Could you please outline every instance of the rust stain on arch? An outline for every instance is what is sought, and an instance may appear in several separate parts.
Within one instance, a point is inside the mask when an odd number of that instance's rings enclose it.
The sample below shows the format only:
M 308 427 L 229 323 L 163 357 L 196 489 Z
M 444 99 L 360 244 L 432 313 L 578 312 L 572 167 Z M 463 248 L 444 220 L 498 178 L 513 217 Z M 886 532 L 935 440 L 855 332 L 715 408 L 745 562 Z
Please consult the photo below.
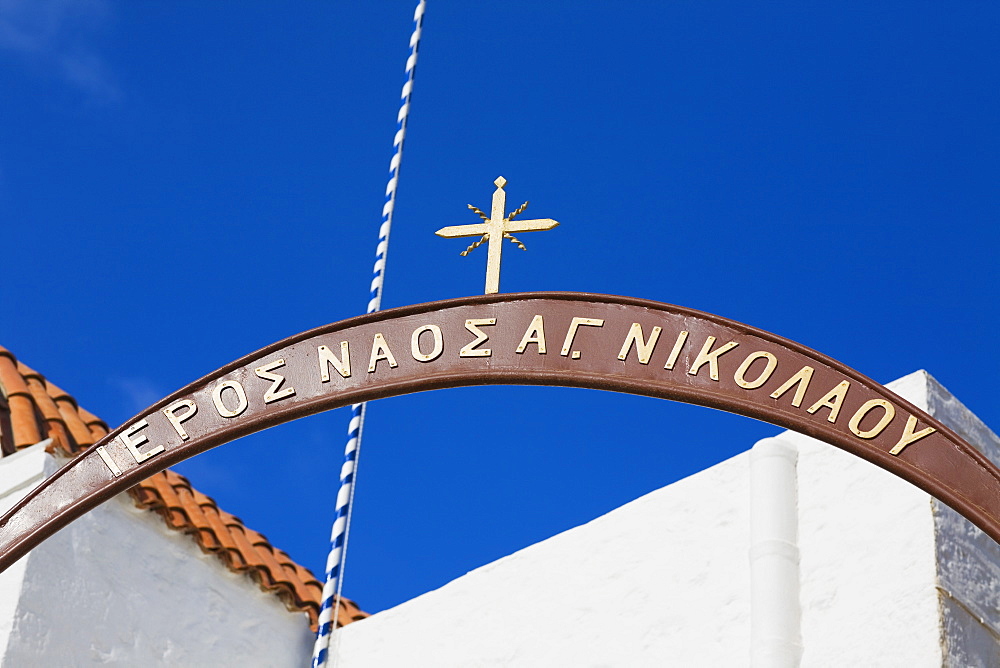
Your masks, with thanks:
M 1000 471 L 978 451 L 941 423 L 870 379 L 836 361 L 782 337 L 713 315 L 648 300 L 578 293 L 527 293 L 478 296 L 399 308 L 338 322 L 285 339 L 221 368 L 155 404 L 115 430 L 39 486 L 0 519 L 0 572 L 68 522 L 159 470 L 238 437 L 300 417 L 349 404 L 426 390 L 486 384 L 558 385 L 631 393 L 702 405 L 752 417 L 813 436 L 870 461 L 940 498 L 1000 543 Z

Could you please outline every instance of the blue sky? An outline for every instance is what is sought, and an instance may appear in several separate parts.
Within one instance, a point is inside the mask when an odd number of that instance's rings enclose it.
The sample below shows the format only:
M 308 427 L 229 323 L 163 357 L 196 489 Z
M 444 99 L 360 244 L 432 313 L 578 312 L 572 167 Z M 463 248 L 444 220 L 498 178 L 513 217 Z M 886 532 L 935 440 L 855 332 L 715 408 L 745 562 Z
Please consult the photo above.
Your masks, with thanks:
M 1000 11 L 988 3 L 851 3 L 547 2 L 464 3 L 429 0 L 387 270 L 384 308 L 480 293 L 486 249 L 461 258 L 465 242 L 434 237 L 439 226 L 477 222 L 465 204 L 487 208 L 495 176 L 506 176 L 511 201 L 531 200 L 528 213 L 562 222 L 553 232 L 524 234 L 528 253 L 506 251 L 501 291 L 564 290 L 630 295 L 698 308 L 775 332 L 830 355 L 883 383 L 924 367 L 996 430 L 1000 426 L 997 270 L 1000 152 Z M 238 357 L 295 333 L 365 311 L 414 1 L 298 4 L 0 0 L 0 228 L 3 232 L 0 342 L 115 427 L 159 398 Z M 569 389 L 489 387 L 411 395 L 369 406 L 344 592 L 370 611 L 382 610 L 746 449 L 778 428 L 712 410 L 644 398 Z M 322 572 L 347 424 L 345 408 L 224 445 L 178 466 L 195 485 L 317 573 Z M 484 420 L 478 406 L 498 403 L 504 414 Z

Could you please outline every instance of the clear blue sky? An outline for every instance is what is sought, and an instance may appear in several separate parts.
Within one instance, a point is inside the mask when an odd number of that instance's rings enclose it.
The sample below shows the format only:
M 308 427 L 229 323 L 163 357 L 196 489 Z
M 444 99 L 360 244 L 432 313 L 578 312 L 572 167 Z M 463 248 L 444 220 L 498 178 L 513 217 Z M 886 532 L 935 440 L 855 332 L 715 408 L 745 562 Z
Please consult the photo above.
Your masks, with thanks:
M 502 291 L 565 290 L 620 294 L 674 303 L 736 319 L 799 341 L 884 382 L 925 367 L 996 430 L 1000 425 L 1000 310 L 997 303 L 1000 194 L 1000 10 L 990 3 L 448 2 L 429 0 L 387 273 L 384 307 L 476 294 L 482 290 L 486 248 L 462 259 L 465 242 L 434 237 L 440 226 L 476 222 L 466 205 L 488 206 L 494 177 L 505 175 L 511 200 L 532 200 L 529 213 L 562 221 L 553 232 L 524 234 L 529 252 L 506 251 Z M 242 3 L 0 0 L 0 342 L 115 427 L 159 398 L 244 354 L 306 329 L 358 314 L 365 308 L 414 2 Z M 749 419 L 669 402 L 571 389 L 490 387 L 415 395 L 371 404 L 362 457 L 345 592 L 369 611 L 384 609 L 742 451 L 778 429 Z M 342 408 L 223 446 L 177 467 L 199 488 L 317 573 L 322 573 L 348 416 Z M 484 417 L 479 405 L 499 403 L 504 412 Z

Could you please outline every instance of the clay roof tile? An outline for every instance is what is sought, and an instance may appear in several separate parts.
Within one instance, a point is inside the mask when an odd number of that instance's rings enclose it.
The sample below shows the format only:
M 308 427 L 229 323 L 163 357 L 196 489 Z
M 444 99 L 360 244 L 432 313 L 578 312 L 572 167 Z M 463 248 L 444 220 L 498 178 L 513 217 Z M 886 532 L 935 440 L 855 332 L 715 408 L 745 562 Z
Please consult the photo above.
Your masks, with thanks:
M 9 397 L 8 401 L 15 447 L 19 449 L 31 446 L 43 440 L 39 423 L 39 417 L 34 410 L 34 403 L 29 396 L 20 394 Z
M 247 539 L 243 531 L 242 522 L 230 514 L 216 507 L 219 518 L 225 526 L 229 537 L 241 555 L 246 567 L 251 570 L 251 575 L 260 570 L 266 570 L 266 566 L 257 550 Z
M 281 583 L 290 588 L 294 589 L 294 584 L 285 577 L 284 567 L 275 559 L 273 549 L 268 542 L 260 533 L 242 526 L 245 537 L 254 550 L 262 564 L 267 576 L 266 582 L 262 576 L 261 584 L 269 589 L 276 587 Z
M 74 453 L 78 450 L 52 397 L 47 392 L 42 377 L 36 373 L 23 374 L 36 407 L 47 423 L 47 437 L 53 439 L 53 443 L 67 455 Z
M 203 511 L 194 498 L 194 492 L 185 478 L 169 470 L 162 472 L 170 483 L 191 524 L 188 530 L 192 534 L 203 551 L 211 553 L 218 553 L 222 546 Z
M 27 386 L 21 373 L 18 371 L 16 359 L 5 349 L 0 357 L 0 385 L 4 387 L 4 392 L 8 397 L 19 394 L 30 396 Z
M 76 408 L 77 406 L 76 399 L 46 379 L 45 382 L 46 389 L 49 395 L 55 400 L 65 400 L 69 402 Z
M 147 489 L 152 488 L 159 498 L 159 502 L 150 506 L 162 515 L 169 526 L 182 531 L 188 530 L 191 526 L 191 522 L 185 506 L 179 498 L 166 476 L 158 473 L 139 484 Z
M 55 397 L 54 401 L 65 424 L 77 446 L 81 449 L 88 447 L 93 444 L 95 440 L 89 428 L 80 417 L 75 405 L 75 402 L 66 397 Z
M 79 408 L 78 413 L 83 421 L 88 427 L 94 437 L 95 442 L 110 432 L 110 430 L 105 422 L 92 414 L 83 408 Z
M 65 424 L 77 445 L 82 448 L 93 444 L 94 440 L 87 425 L 80 416 L 76 399 L 46 379 L 43 380 L 47 394 L 52 398 Z
M 43 440 L 42 433 L 35 410 L 34 401 L 23 376 L 18 369 L 16 359 L 4 348 L 0 357 L 0 386 L 7 398 L 8 407 L 15 448 L 19 449 L 33 445 Z
M 192 490 L 195 501 L 200 508 L 207 522 L 207 526 L 222 548 L 218 552 L 230 568 L 239 572 L 245 572 L 248 566 L 246 557 L 242 552 L 230 532 L 221 519 L 218 507 L 212 499 L 196 490 Z

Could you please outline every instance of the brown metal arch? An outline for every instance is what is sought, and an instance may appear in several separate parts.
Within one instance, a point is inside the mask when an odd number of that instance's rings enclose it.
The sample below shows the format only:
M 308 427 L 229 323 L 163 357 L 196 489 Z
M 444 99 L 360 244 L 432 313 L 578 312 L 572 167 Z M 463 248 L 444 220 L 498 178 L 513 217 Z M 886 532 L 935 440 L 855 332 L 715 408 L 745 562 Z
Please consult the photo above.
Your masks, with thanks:
M 1000 543 L 1000 472 L 987 458 L 938 421 L 870 379 L 836 361 L 782 337 L 714 315 L 647 300 L 580 293 L 525 293 L 469 297 L 394 309 L 338 322 L 290 337 L 233 362 L 154 404 L 59 470 L 0 518 L 0 572 L 67 523 L 159 470 L 231 440 L 300 417 L 350 404 L 425 390 L 488 384 L 557 385 L 637 394 L 697 404 L 752 417 L 813 436 L 870 461 L 940 498 Z M 348 341 L 351 372 L 344 378 L 330 362 L 320 362 L 320 345 L 340 358 L 342 341 Z M 185 440 L 162 411 L 187 400 L 198 408 L 181 423 Z M 622 348 L 636 324 L 643 330 L 621 359 Z M 933 430 L 890 455 L 894 446 L 925 429 Z M 780 392 L 799 373 L 809 379 Z M 225 381 L 231 385 L 220 393 L 221 409 L 213 396 Z M 638 348 L 644 342 L 650 354 L 641 361 Z M 490 338 L 473 346 L 478 330 Z M 247 395 L 243 407 L 236 385 Z M 124 440 L 135 442 L 135 457 Z M 183 420 L 185 408 L 173 412 Z M 803 389 L 798 405 L 792 399 Z M 159 454 L 143 456 L 161 446 Z

